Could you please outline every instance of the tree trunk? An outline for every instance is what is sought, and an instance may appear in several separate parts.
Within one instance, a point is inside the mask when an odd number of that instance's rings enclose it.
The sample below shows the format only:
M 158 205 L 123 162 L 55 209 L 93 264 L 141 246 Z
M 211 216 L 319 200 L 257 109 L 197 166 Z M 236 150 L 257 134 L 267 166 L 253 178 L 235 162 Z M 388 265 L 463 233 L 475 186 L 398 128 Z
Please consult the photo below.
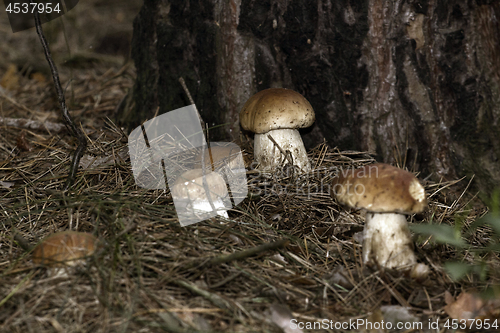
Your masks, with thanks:
M 500 103 L 500 5 L 497 1 L 477 0 L 368 0 L 268 1 L 252 0 L 172 1 L 147 0 L 134 23 L 133 56 L 137 69 L 137 79 L 134 89 L 135 111 L 122 119 L 133 127 L 153 117 L 159 106 L 159 114 L 190 104 L 177 80 L 183 76 L 203 117 L 210 126 L 225 125 L 210 130 L 212 140 L 238 139 L 240 131 L 238 113 L 247 99 L 256 92 L 271 87 L 286 87 L 300 92 L 310 101 L 316 112 L 317 123 L 303 135 L 306 146 L 311 147 L 326 138 L 329 145 L 345 149 L 366 150 L 376 154 L 379 161 L 404 164 L 436 177 L 452 178 L 476 175 L 478 189 L 490 192 L 500 181 L 500 131 L 499 127 Z

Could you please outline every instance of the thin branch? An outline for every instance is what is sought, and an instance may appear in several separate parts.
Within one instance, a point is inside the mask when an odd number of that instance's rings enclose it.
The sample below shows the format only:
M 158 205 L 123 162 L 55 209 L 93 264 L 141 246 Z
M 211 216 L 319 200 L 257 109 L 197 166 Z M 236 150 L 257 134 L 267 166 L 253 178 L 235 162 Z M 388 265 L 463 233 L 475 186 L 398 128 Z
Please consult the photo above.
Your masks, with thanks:
M 279 146 L 279 145 L 269 133 L 268 136 L 268 137 L 272 142 L 280 151 L 285 157 L 289 162 L 292 166 L 293 165 L 293 161 L 291 156 Z
M 284 247 L 290 242 L 284 239 L 275 242 L 263 244 L 243 251 L 233 253 L 229 255 L 224 255 L 216 257 L 212 259 L 208 262 L 208 265 L 216 265 L 236 260 L 240 260 L 268 251 L 273 250 Z
M 206 127 L 205 123 L 200 114 L 192 97 L 182 76 L 181 78 L 180 76 L 179 81 L 183 89 L 187 96 L 189 101 L 194 107 L 196 111 L 200 121 L 202 129 L 205 129 Z
M 84 135 L 78 126 L 75 125 L 68 111 L 63 91 L 56 66 L 53 62 L 48 44 L 42 30 L 39 14 L 35 9 L 34 13 L 36 30 L 41 42 L 48 63 L 50 68 L 62 113 L 63 118 L 68 129 L 78 140 L 79 144 L 73 156 L 71 167 L 64 189 L 66 191 L 73 185 L 80 160 L 87 146 L 87 141 Z M 30 0 L 30 4 L 35 2 Z
M 222 297 L 216 294 L 201 288 L 192 283 L 188 281 L 178 280 L 171 279 L 171 282 L 197 295 L 201 296 L 211 302 L 211 303 L 224 310 L 231 310 L 235 307 L 228 301 Z
M 202 176 L 202 184 L 211 207 L 212 211 L 216 211 L 216 208 L 213 202 L 211 192 L 208 185 L 205 174 L 205 145 L 202 145 L 201 148 L 202 149 L 201 154 Z M 198 116 L 201 125 L 203 136 L 204 134 L 203 130 L 205 127 L 205 123 L 202 118 L 191 95 L 183 78 L 180 76 L 179 81 L 185 92 L 190 102 L 194 107 Z M 207 141 L 206 138 L 205 136 L 205 141 Z

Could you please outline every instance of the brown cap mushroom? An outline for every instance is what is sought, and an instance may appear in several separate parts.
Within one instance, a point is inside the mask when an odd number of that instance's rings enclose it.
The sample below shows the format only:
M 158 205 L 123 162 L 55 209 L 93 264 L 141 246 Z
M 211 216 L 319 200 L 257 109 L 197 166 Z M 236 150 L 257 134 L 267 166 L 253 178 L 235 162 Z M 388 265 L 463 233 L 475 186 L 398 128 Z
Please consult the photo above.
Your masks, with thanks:
M 294 164 L 305 172 L 310 171 L 310 164 L 300 134 L 297 129 L 311 126 L 315 120 L 315 113 L 309 102 L 300 94 L 292 90 L 281 88 L 271 88 L 259 92 L 251 97 L 245 104 L 240 113 L 240 122 L 243 129 L 256 133 L 254 140 L 254 157 L 262 171 L 271 171 L 279 166 L 284 157 L 281 152 L 268 137 L 269 134 L 284 151 L 290 151 Z
M 50 235 L 35 247 L 32 253 L 32 259 L 35 264 L 40 264 L 53 267 L 72 266 L 82 262 L 84 258 L 93 254 L 97 247 L 98 243 L 98 239 L 91 234 L 82 232 L 70 231 L 64 231 Z
M 200 169 L 195 169 L 184 172 L 176 181 L 174 185 L 171 189 L 171 192 L 181 225 L 185 226 L 205 219 L 214 216 L 213 212 L 221 216 L 228 218 L 227 211 L 231 206 L 226 184 L 223 178 L 219 173 Z M 207 194 L 203 181 L 203 177 L 205 177 L 207 187 L 209 191 Z
M 427 202 L 424 188 L 411 173 L 389 165 L 380 163 L 365 166 L 355 169 L 339 171 L 339 175 L 334 179 L 331 193 L 340 203 L 353 208 L 366 209 L 367 211 L 363 242 L 363 259 L 365 263 L 376 261 L 383 268 L 412 268 L 416 263 L 416 258 L 413 249 L 413 244 L 406 220 L 405 214 L 419 213 L 425 208 Z
M 332 190 L 338 201 L 342 204 L 347 205 L 353 208 L 363 208 L 371 212 L 384 213 L 393 212 L 397 213 L 410 214 L 419 213 L 423 211 L 427 203 L 424 189 L 417 179 L 411 173 L 387 164 L 376 163 L 378 164 L 367 165 L 359 168 L 340 171 L 338 177 L 334 179 Z

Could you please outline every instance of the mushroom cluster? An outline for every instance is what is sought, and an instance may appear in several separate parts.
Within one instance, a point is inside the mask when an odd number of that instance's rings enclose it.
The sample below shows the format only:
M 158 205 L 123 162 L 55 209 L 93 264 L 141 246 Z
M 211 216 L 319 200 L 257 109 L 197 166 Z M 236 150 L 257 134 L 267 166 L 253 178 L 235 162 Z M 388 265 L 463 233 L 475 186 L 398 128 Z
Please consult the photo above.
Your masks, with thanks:
M 308 172 L 311 168 L 303 142 L 298 129 L 309 127 L 315 122 L 315 113 L 310 103 L 299 93 L 292 90 L 281 88 L 271 88 L 259 92 L 251 97 L 245 104 L 240 113 L 240 123 L 243 129 L 255 133 L 254 142 L 254 158 L 257 163 L 257 168 L 264 172 L 272 172 L 281 166 L 286 157 L 283 152 L 290 152 L 293 165 L 298 167 L 303 172 Z
M 384 268 L 392 268 L 396 269 L 405 268 L 413 269 L 416 264 L 416 258 L 410 233 L 405 214 L 413 214 L 422 212 L 426 206 L 427 201 L 424 189 L 417 179 L 411 173 L 389 165 L 379 163 L 361 167 L 357 169 L 340 171 L 338 176 L 333 181 L 331 195 L 337 198 L 338 202 L 352 208 L 363 209 L 367 210 L 363 241 L 363 262 L 368 263 L 375 263 Z M 424 270 L 422 266 L 418 266 L 418 270 Z

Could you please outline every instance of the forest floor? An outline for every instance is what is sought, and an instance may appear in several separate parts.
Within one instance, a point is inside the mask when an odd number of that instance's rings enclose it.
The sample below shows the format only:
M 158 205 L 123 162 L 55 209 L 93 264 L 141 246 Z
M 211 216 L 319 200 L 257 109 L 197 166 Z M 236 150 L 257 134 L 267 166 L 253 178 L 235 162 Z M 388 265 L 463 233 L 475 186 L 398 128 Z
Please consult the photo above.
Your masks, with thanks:
M 343 152 L 323 144 L 308 152 L 315 170 L 306 175 L 278 174 L 271 179 L 257 176 L 248 170 L 250 195 L 229 213 L 229 219 L 217 217 L 185 227 L 179 225 L 170 190 L 147 190 L 136 185 L 128 153 L 128 135 L 113 120 L 133 86 L 135 70 L 128 54 L 133 20 L 143 1 L 109 1 L 93 0 L 80 3 L 62 19 L 47 23 L 43 27 L 59 70 L 70 113 L 85 132 L 89 143 L 72 189 L 62 192 L 77 142 L 64 127 L 52 79 L 34 28 L 12 34 L 6 15 L 0 17 L 0 70 L 0 332 L 301 332 L 293 326 L 303 327 L 305 332 L 435 332 L 470 331 L 470 325 L 480 323 L 458 319 L 481 319 L 495 333 L 500 325 L 498 236 L 498 209 L 489 210 L 468 188 L 469 179 L 435 182 L 420 178 L 429 199 L 428 210 L 408 218 L 410 225 L 437 224 L 445 228 L 414 236 L 418 261 L 430 267 L 430 276 L 416 280 L 401 272 L 368 267 L 361 261 L 360 233 L 364 226 L 363 212 L 341 207 L 322 186 L 331 182 L 336 170 L 357 167 L 375 162 L 374 158 L 362 152 Z M 81 264 L 56 274 L 53 269 L 32 263 L 32 252 L 19 246 L 22 239 L 34 245 L 53 233 L 69 230 L 92 233 L 101 240 L 98 250 Z M 252 159 L 251 141 L 240 144 L 248 161 Z M 493 227 L 475 223 L 481 218 Z M 398 322 L 404 323 L 401 329 L 394 329 Z

